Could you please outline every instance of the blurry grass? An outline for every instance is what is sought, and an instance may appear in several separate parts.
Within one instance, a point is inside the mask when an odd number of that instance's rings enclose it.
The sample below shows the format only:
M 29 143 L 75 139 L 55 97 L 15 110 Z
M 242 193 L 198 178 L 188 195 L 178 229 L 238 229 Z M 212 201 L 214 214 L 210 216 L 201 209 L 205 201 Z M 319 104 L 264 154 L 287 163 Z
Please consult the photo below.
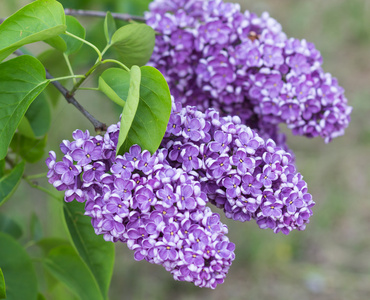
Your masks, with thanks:
M 229 237 L 236 245 L 236 258 L 224 283 L 215 290 L 199 289 L 188 283 L 173 281 L 172 276 L 159 266 L 134 261 L 132 252 L 124 245 L 117 245 L 116 266 L 110 293 L 112 300 L 119 299 L 170 299 L 187 300 L 210 299 L 306 300 L 310 299 L 327 300 L 335 299 L 358 300 L 368 299 L 370 292 L 370 237 L 370 199 L 368 190 L 370 181 L 370 100 L 370 61 L 369 57 L 370 37 L 370 1 L 362 0 L 310 0 L 266 0 L 256 1 L 241 1 L 243 8 L 259 13 L 266 11 L 281 23 L 287 36 L 302 38 L 314 43 L 324 57 L 324 70 L 332 73 L 346 90 L 346 95 L 353 108 L 352 121 L 345 135 L 326 145 L 322 140 L 293 136 L 288 131 L 288 143 L 295 153 L 298 169 L 304 176 L 316 204 L 311 222 L 303 232 L 294 232 L 286 236 L 259 229 L 254 221 L 247 223 L 238 223 L 223 219 L 229 227 Z M 34 211 L 41 217 L 45 235 L 66 236 L 60 213 L 59 204 L 22 183 L 12 200 L 0 208 L 13 216 L 21 224 L 27 237 L 30 212 Z M 60 98 L 53 120 L 48 148 L 57 151 L 59 143 L 64 139 L 71 139 L 71 132 L 77 128 L 93 130 L 90 124 L 72 107 Z M 94 92 L 83 91 L 77 94 L 78 100 L 94 115 L 107 124 L 117 122 L 118 114 L 107 99 Z M 82 19 L 83 23 L 89 28 L 88 39 L 98 44 L 102 42 L 102 20 Z M 117 7 L 125 1 L 85 1 L 88 8 Z M 0 3 L 0 17 L 6 16 L 14 8 L 16 1 L 7 1 Z M 71 59 L 82 68 L 88 61 L 90 52 L 85 52 Z M 28 167 L 28 174 L 46 171 L 46 167 L 42 163 Z M 77 6 L 84 1 L 65 1 L 64 4 Z M 54 294 L 66 293 L 60 285 Z M 63 299 L 71 299 L 68 293 Z

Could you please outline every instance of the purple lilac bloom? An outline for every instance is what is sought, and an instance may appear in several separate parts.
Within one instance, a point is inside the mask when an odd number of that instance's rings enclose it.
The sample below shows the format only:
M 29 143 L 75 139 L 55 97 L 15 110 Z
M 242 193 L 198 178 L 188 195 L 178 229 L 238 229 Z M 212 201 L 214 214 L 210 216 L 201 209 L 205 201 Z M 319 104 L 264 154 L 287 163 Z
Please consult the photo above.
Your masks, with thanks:
M 339 86 L 337 80 L 322 69 L 322 57 L 313 44 L 306 41 L 287 37 L 279 23 L 264 12 L 260 17 L 248 11 L 242 13 L 239 4 L 226 3 L 221 0 L 195 0 L 191 1 L 155 0 L 149 5 L 149 11 L 145 15 L 147 24 L 157 31 L 155 48 L 149 64 L 157 68 L 164 74 L 177 101 L 187 105 L 193 105 L 204 111 L 211 106 L 226 115 L 239 115 L 244 123 L 258 132 L 261 137 L 274 139 L 278 146 L 287 150 L 284 134 L 278 129 L 278 123 L 286 123 L 293 133 L 310 137 L 321 136 L 327 142 L 338 136 L 342 135 L 350 120 L 351 107 L 347 105 L 343 88 Z M 193 141 L 199 141 L 203 131 L 197 119 L 190 121 L 182 134 Z M 178 126 L 182 121 L 178 115 L 174 115 L 170 121 L 168 133 L 178 136 L 180 132 Z
M 106 241 L 127 243 L 128 248 L 134 251 L 134 259 L 163 265 L 177 280 L 193 282 L 196 286 L 213 288 L 223 282 L 234 258 L 234 245 L 227 237 L 227 228 L 206 204 L 210 202 L 223 209 L 228 218 L 243 221 L 254 219 L 259 226 L 288 234 L 292 229 L 304 230 L 312 213 L 313 201 L 311 195 L 307 193 L 307 186 L 293 164 L 292 156 L 272 140 L 263 140 L 253 129 L 242 124 L 239 117 L 222 117 L 215 109 L 208 109 L 204 114 L 191 105 L 183 108 L 180 103 L 174 103 L 172 115 L 176 115 L 178 131 L 167 132 L 160 148 L 152 155 L 135 144 L 125 155 L 115 155 L 119 124 L 110 126 L 103 138 L 91 137 L 78 131 L 77 137 L 82 139 L 80 148 L 65 147 L 73 143 L 63 142 L 61 147 L 66 153 L 62 161 L 56 162 L 55 153 L 51 152 L 46 161 L 49 171 L 49 181 L 59 190 L 65 190 L 65 201 L 85 201 L 85 214 L 91 217 L 91 222 L 96 234 L 101 234 Z M 199 139 L 178 132 L 188 131 L 190 124 L 184 120 L 198 120 L 202 134 Z M 212 152 L 209 146 L 212 142 L 215 147 Z

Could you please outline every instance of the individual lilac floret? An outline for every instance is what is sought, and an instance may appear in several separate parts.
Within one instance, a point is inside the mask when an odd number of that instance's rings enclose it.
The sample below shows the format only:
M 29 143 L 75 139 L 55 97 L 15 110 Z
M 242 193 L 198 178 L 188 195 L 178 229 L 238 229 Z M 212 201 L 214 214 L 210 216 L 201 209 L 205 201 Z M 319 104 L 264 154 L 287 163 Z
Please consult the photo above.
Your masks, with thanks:
M 286 150 L 285 137 L 278 129 L 278 123 L 286 123 L 293 133 L 310 137 L 321 136 L 327 142 L 336 137 L 342 135 L 350 120 L 351 108 L 347 104 L 343 88 L 339 86 L 337 80 L 322 69 L 322 57 L 313 44 L 303 40 L 288 38 L 282 30 L 281 25 L 265 11 L 260 17 L 248 11 L 241 13 L 239 4 L 226 3 L 221 0 L 175 0 L 156 0 L 149 5 L 150 11 L 145 14 L 147 24 L 157 30 L 156 43 L 153 54 L 149 63 L 160 70 L 166 78 L 176 100 L 188 105 L 194 105 L 203 111 L 210 107 L 218 109 L 224 115 L 239 115 L 243 123 L 254 129 L 265 139 L 272 138 L 278 145 Z M 184 138 L 189 138 L 193 141 L 199 141 L 201 134 L 199 119 L 193 119 L 186 125 L 188 130 L 183 131 Z M 180 117 L 172 116 L 170 134 L 178 136 L 179 132 L 177 125 Z M 220 142 L 218 136 L 214 142 Z
M 192 147 L 201 149 L 196 157 L 192 157 L 192 161 L 197 159 L 201 160 L 200 166 L 191 168 L 190 173 L 201 182 L 202 191 L 206 193 L 211 202 L 220 208 L 224 209 L 226 216 L 235 220 L 246 221 L 254 219 L 261 228 L 272 228 L 276 233 L 281 231 L 287 235 L 292 229 L 304 230 L 312 213 L 311 209 L 314 204 L 311 195 L 307 193 L 307 186 L 301 175 L 297 173 L 290 154 L 280 147 L 271 139 L 265 141 L 252 129 L 242 124 L 239 117 L 220 117 L 219 112 L 208 108 L 204 114 L 189 106 L 182 108 L 177 102 L 173 114 L 179 114 L 176 123 L 176 127 L 186 131 L 186 124 L 178 121 L 196 117 L 203 120 L 204 126 L 203 133 L 207 138 L 207 142 L 202 139 L 196 142 L 181 135 L 167 134 L 162 142 L 162 146 L 167 148 L 170 154 L 177 149 L 186 149 Z M 168 160 L 170 165 L 187 169 L 188 161 L 179 159 L 169 155 Z M 168 126 L 172 127 L 171 120 Z
M 219 215 L 212 212 L 206 205 L 208 200 L 197 179 L 187 172 L 202 167 L 198 147 L 189 145 L 181 155 L 185 163 L 191 161 L 193 156 L 195 162 L 184 168 L 174 168 L 167 161 L 167 151 L 160 149 L 152 155 L 146 150 L 142 151 L 136 144 L 124 155 L 114 156 L 119 125 L 111 125 L 103 139 L 89 136 L 77 130 L 74 135 L 80 142 L 72 147 L 65 147 L 75 142 L 64 141 L 60 147 L 66 152 L 62 162 L 56 162 L 56 155 L 52 151 L 46 162 L 49 169 L 49 181 L 59 190 L 65 190 L 65 201 L 69 202 L 75 199 L 80 202 L 85 202 L 85 214 L 90 216 L 96 234 L 102 234 L 106 241 L 127 243 L 128 248 L 134 251 L 135 260 L 146 260 L 151 263 L 160 264 L 178 280 L 193 282 L 196 286 L 213 288 L 223 282 L 230 266 L 235 257 L 234 251 L 235 245 L 226 237 L 227 227 L 221 223 Z M 188 135 L 189 139 L 200 140 L 192 134 Z M 203 129 L 205 120 L 201 117 L 200 122 Z M 177 118 L 171 118 L 176 122 Z

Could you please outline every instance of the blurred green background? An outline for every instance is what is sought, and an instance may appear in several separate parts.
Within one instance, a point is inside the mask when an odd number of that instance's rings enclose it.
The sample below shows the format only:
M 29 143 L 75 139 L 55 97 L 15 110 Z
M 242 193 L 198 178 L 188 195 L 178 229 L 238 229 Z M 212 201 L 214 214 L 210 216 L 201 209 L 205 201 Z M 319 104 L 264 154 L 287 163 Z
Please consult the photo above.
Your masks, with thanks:
M 313 0 L 309 1 L 297 0 L 240 0 L 242 8 L 261 14 L 264 10 L 280 22 L 289 37 L 303 38 L 314 43 L 324 57 L 324 70 L 333 74 L 345 89 L 349 104 L 353 106 L 352 121 L 345 135 L 328 144 L 319 139 L 310 139 L 288 135 L 288 143 L 295 153 L 298 169 L 303 174 L 316 203 L 313 216 L 305 231 L 292 233 L 286 236 L 259 229 L 255 223 L 238 223 L 223 219 L 229 227 L 229 237 L 236 245 L 236 258 L 224 283 L 214 290 L 200 289 L 188 283 L 174 281 L 171 275 L 160 266 L 134 261 L 133 254 L 122 244 L 116 246 L 116 264 L 110 292 L 111 299 L 176 299 L 180 300 L 201 299 L 250 299 L 303 300 L 310 299 L 327 300 L 332 299 L 361 300 L 370 298 L 370 200 L 368 188 L 370 181 L 370 66 L 370 0 Z M 0 208 L 2 212 L 14 216 L 24 229 L 23 241 L 27 241 L 29 234 L 29 213 L 34 212 L 42 221 L 44 234 L 65 237 L 66 233 L 61 217 L 59 204 L 22 182 L 12 199 Z M 71 139 L 71 132 L 77 128 L 93 130 L 92 125 L 61 98 L 57 103 L 53 115 L 53 122 L 49 137 L 49 148 L 57 152 L 59 143 L 64 139 Z M 141 14 L 148 4 L 148 0 L 62 0 L 64 7 L 102 10 Z M 117 122 L 119 113 L 109 101 L 97 92 L 81 91 L 75 97 L 99 120 L 109 124 Z M 98 44 L 103 42 L 102 20 L 80 17 L 80 21 L 87 27 L 88 39 Z M 5 17 L 30 1 L 12 0 L 0 0 L 0 17 Z M 72 59 L 75 66 L 85 71 L 88 58 L 96 60 L 89 48 Z M 54 286 L 54 293 L 46 294 L 48 299 L 75 299 L 63 286 Z M 29 165 L 26 174 L 39 173 L 47 170 L 44 163 Z M 28 48 L 35 53 L 40 53 L 48 47 L 39 44 Z M 45 185 L 46 180 L 40 180 L 39 184 Z M 93 79 L 87 84 L 94 85 Z

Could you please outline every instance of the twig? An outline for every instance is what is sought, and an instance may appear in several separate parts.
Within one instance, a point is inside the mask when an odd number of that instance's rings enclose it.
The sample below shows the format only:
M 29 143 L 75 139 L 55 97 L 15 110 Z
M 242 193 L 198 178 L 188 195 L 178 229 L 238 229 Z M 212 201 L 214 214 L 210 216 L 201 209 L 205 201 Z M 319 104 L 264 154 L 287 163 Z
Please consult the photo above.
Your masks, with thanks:
M 72 104 L 73 105 L 91 122 L 95 129 L 95 131 L 104 131 L 107 129 L 107 125 L 99 121 L 88 112 L 70 93 L 59 81 L 52 81 L 51 83 L 55 86 L 64 97 L 68 103 Z M 52 79 L 54 78 L 46 69 L 46 78 L 48 79 Z
M 106 131 L 107 127 L 107 125 L 99 121 L 88 112 L 74 97 L 60 82 L 56 80 L 57 81 L 51 81 L 51 82 L 60 92 L 63 95 L 67 102 L 73 105 L 91 122 L 94 127 L 95 131 Z M 14 50 L 14 54 L 18 56 L 24 55 L 25 54 L 19 49 L 15 51 Z M 54 79 L 54 78 L 45 68 L 46 74 L 46 78 L 49 79 Z
M 101 11 L 87 10 L 79 10 L 67 8 L 65 10 L 65 14 L 69 15 L 80 16 L 99 17 L 103 18 L 106 16 L 106 12 Z M 146 21 L 144 17 L 131 15 L 130 14 L 120 13 L 111 13 L 113 17 L 114 18 L 118 20 L 128 21 L 132 20 L 135 21 L 144 22 Z

